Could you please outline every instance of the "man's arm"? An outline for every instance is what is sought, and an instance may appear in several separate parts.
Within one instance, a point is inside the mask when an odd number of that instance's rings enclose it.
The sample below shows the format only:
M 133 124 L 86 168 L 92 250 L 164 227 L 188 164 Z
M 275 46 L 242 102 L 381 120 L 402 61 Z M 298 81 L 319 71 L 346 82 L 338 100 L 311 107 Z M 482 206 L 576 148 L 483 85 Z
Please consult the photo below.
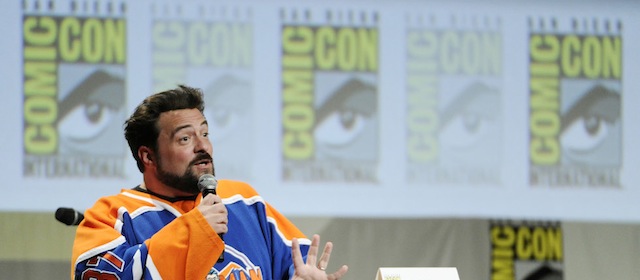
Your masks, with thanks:
M 209 224 L 200 210 L 195 209 L 174 219 L 163 227 L 163 220 L 171 219 L 170 213 L 161 211 L 148 211 L 155 216 L 143 222 L 149 226 L 134 228 L 134 223 L 129 211 L 138 211 L 135 219 L 143 218 L 139 212 L 141 207 L 133 208 L 129 205 L 129 210 L 125 206 L 115 207 L 113 201 L 108 198 L 100 201 L 93 207 L 85 212 L 85 219 L 78 227 L 72 255 L 72 279 L 143 279 L 186 279 L 203 279 L 217 259 L 217 255 L 223 251 L 224 244 Z M 154 227 L 160 228 L 156 233 Z M 150 205 L 146 208 L 154 207 Z

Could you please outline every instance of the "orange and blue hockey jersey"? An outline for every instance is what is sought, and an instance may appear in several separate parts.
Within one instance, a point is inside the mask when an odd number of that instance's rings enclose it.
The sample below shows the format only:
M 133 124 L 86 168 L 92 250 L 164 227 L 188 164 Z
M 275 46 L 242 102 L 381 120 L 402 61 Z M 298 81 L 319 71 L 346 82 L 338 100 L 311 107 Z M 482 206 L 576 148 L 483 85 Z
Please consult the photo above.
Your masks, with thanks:
M 92 207 L 85 212 L 85 218 L 77 229 L 72 254 L 72 279 L 206 279 L 206 277 L 233 280 L 289 279 L 293 274 L 293 264 L 291 254 L 291 238 L 300 238 L 302 254 L 306 255 L 310 242 L 297 227 L 263 200 L 250 185 L 236 181 L 220 180 L 217 191 L 228 211 L 228 231 L 224 236 L 224 241 L 216 234 L 196 208 L 201 199 L 201 195 L 174 200 L 153 195 L 141 189 L 125 190 L 116 195 L 102 198 Z M 217 263 L 218 257 L 224 249 L 224 262 Z

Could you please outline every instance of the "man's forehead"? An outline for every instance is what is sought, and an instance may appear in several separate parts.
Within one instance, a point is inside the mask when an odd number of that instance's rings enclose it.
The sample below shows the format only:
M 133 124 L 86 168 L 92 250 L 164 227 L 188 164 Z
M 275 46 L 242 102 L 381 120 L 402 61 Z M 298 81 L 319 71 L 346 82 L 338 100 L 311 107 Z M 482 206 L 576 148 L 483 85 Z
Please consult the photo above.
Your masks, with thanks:
M 205 125 L 207 124 L 204 115 L 197 109 L 180 109 L 178 110 L 174 110 L 161 113 L 159 120 L 160 127 L 165 129 L 172 130 L 176 128 L 199 126 Z

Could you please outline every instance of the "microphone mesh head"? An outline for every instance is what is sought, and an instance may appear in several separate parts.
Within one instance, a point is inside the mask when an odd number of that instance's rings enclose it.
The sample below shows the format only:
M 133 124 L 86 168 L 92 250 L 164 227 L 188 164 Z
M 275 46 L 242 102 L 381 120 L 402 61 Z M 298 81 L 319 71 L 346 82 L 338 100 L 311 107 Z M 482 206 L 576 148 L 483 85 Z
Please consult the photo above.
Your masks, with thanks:
M 198 183 L 198 187 L 200 191 L 202 191 L 206 189 L 211 189 L 215 190 L 217 186 L 217 180 L 214 175 L 208 174 L 204 174 L 199 177 Z
M 82 220 L 78 220 L 77 213 L 74 209 L 70 208 L 67 208 L 61 207 L 56 210 L 55 215 L 56 220 L 67 225 L 76 225 Z

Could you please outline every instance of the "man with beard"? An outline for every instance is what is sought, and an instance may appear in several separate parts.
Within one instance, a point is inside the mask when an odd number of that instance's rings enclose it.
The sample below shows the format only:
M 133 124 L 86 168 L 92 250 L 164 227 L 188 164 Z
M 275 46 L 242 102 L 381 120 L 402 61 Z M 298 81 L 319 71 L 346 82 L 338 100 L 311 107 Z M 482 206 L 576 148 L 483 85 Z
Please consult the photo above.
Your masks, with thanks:
M 340 279 L 347 271 L 346 265 L 330 275 L 324 271 L 330 258 L 332 244 L 328 241 L 318 261 L 319 236 L 314 235 L 311 242 L 287 219 L 263 200 L 250 185 L 236 181 L 220 180 L 216 194 L 208 194 L 203 198 L 198 187 L 198 178 L 204 174 L 215 174 L 207 122 L 203 114 L 204 107 L 203 96 L 199 89 L 179 85 L 178 88 L 155 94 L 145 99 L 125 123 L 125 135 L 138 168 L 143 175 L 143 182 L 135 188 L 122 190 L 119 194 L 102 198 L 84 213 L 85 217 L 77 229 L 72 255 L 72 279 L 331 279 Z

